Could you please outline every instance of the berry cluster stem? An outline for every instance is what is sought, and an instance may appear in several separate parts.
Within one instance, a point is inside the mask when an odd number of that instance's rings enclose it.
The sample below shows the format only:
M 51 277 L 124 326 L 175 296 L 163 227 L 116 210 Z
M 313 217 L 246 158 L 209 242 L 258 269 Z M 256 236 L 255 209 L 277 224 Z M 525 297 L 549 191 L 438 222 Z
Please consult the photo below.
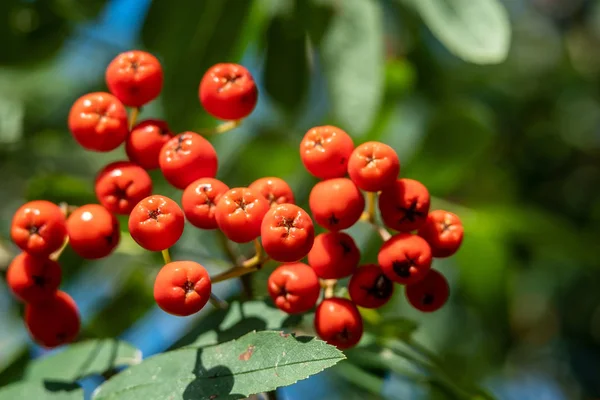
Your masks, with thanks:
M 324 291 L 323 295 L 325 299 L 334 297 L 335 293 L 335 289 L 337 284 L 337 280 L 335 279 L 329 279 L 325 280 L 320 280 L 321 285 L 324 290 Z
M 168 264 L 172 262 L 169 249 L 168 248 L 161 251 L 163 258 L 165 264 Z
M 259 239 L 254 239 L 255 255 L 251 258 L 241 263 L 241 265 L 236 265 L 229 269 L 212 277 L 210 282 L 215 283 L 231 279 L 237 278 L 242 276 L 259 270 L 266 261 L 268 261 L 268 257 L 264 257 L 262 246 Z
M 69 244 L 69 236 L 67 235 L 61 247 L 49 256 L 50 259 L 57 262 L 61 255 Z M 64 202 L 63 202 L 59 204 L 60 209 L 65 216 L 66 217 L 68 217 L 70 213 L 74 211 L 77 207 L 76 206 L 72 206 Z
M 227 121 L 213 128 L 202 129 L 198 131 L 199 134 L 205 136 L 216 135 L 220 134 L 225 133 L 234 129 L 241 125 L 242 121 L 241 119 L 239 120 Z
M 229 307 L 229 304 L 225 301 L 221 299 L 213 293 L 212 292 L 209 298 L 209 301 L 215 308 L 220 309 L 225 309 Z
M 242 263 L 242 267 L 249 268 L 249 267 L 253 267 L 260 263 L 262 256 L 263 249 L 259 239 L 255 239 L 253 243 L 254 243 L 255 251 L 255 255 L 251 258 L 247 260 Z
M 386 228 L 378 223 L 376 219 L 376 205 L 378 194 L 374 192 L 367 192 L 366 197 L 366 210 L 361 216 L 361 220 L 370 224 L 376 231 L 384 242 L 390 239 L 391 235 Z
M 142 110 L 138 107 L 136 107 L 132 109 L 131 112 L 129 119 L 129 126 L 130 130 L 132 130 L 136 123 L 140 112 Z

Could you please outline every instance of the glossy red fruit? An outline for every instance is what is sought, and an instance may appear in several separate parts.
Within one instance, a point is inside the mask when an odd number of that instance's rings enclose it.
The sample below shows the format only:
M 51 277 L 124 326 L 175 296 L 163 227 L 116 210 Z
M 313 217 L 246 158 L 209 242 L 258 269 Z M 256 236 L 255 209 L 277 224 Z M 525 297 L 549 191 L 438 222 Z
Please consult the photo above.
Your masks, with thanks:
M 350 348 L 356 345 L 361 339 L 363 332 L 363 325 L 362 318 L 355 304 L 349 300 L 342 298 L 329 298 L 322 301 L 319 305 L 316 310 L 314 322 L 315 329 L 319 337 L 328 343 L 342 349 Z
M 344 131 L 334 126 L 320 126 L 309 129 L 303 138 L 300 145 L 300 152 L 301 160 L 308 172 L 318 178 L 325 179 L 344 177 L 347 173 L 348 161 L 351 154 L 354 149 L 353 139 Z
M 161 171 L 168 182 L 176 188 L 183 190 L 191 183 L 201 178 L 215 178 L 218 167 L 218 159 L 216 151 L 210 142 L 198 134 L 193 132 L 184 132 L 170 139 L 162 148 L 159 157 L 159 163 Z
M 145 120 L 134 127 L 128 136 L 125 143 L 125 149 L 129 160 L 137 164 L 147 170 L 159 169 L 159 155 L 162 148 L 174 135 L 165 121 L 159 120 Z
M 312 189 L 309 196 L 309 207 L 316 222 L 326 229 L 333 231 L 337 231 L 349 228 L 359 220 L 365 207 L 365 201 L 363 195 L 355 184 L 350 179 L 344 178 L 336 178 L 318 182 Z
M 247 188 L 233 188 L 222 195 L 217 204 L 215 212 L 215 217 L 219 228 L 227 238 L 234 242 L 241 243 L 249 242 L 259 237 L 261 233 L 261 227 L 262 221 L 265 215 L 270 208 L 267 200 L 257 191 Z
M 138 165 L 127 161 L 119 161 L 108 164 L 97 175 L 95 182 L 95 191 L 97 199 L 106 209 L 115 214 L 125 215 L 129 214 L 135 205 L 145 198 L 152 194 L 153 187 L 152 180 L 147 171 Z
M 341 279 L 351 275 L 356 269 L 359 263 L 360 257 L 360 252 L 352 237 L 344 232 L 326 232 L 316 236 L 313 246 L 308 254 L 308 263 L 319 277 L 325 279 Z
M 80 327 L 80 318 L 78 308 L 74 300 L 66 293 L 62 291 L 57 291 L 53 296 L 44 302 L 28 304 L 25 309 L 25 324 L 30 334 L 35 341 L 42 346 L 48 348 L 52 348 L 72 342 L 78 335 Z
M 67 219 L 67 229 L 69 237 L 69 244 L 76 254 L 86 259 L 97 259 L 105 257 L 112 253 L 119 243 L 120 239 L 120 228 L 118 220 L 107 209 L 100 205 L 94 204 L 89 204 L 77 208 Z
M 410 304 L 415 308 L 423 312 L 433 312 L 441 308 L 447 301 L 449 297 L 449 286 L 445 277 L 437 271 L 432 269 L 427 274 L 422 280 L 412 285 L 407 286 L 405 293 Z
M 368 264 L 359 267 L 350 279 L 348 286 L 348 290 L 351 300 L 358 306 L 366 308 L 379 308 L 388 302 L 394 293 L 394 284 L 383 272 L 379 266 L 375 264 Z
M 464 231 L 462 223 L 457 215 L 447 211 L 441 210 L 436 210 L 430 212 L 425 222 L 418 231 L 419 235 L 425 239 L 429 244 L 431 248 L 433 257 L 441 258 L 451 256 L 457 252 L 461 245 L 463 239 Z
M 167 264 L 160 270 L 156 278 L 154 288 L 154 297 L 157 304 L 162 310 L 170 314 L 178 316 L 189 316 L 199 311 L 205 306 L 209 299 L 211 294 L 211 281 L 208 273 L 202 265 L 191 261 L 176 261 Z
M 273 206 L 286 203 L 289 204 L 295 204 L 295 199 L 291 188 L 283 179 L 276 177 L 266 177 L 256 180 L 248 187 L 259 192 L 268 200 L 270 205 Z
M 141 247 L 151 251 L 161 251 L 167 249 L 175 244 L 179 239 L 183 233 L 185 220 L 183 212 L 177 203 L 171 199 L 167 197 L 159 195 L 152 195 L 142 200 L 135 206 L 130 215 L 128 225 L 131 236 Z
M 108 93 L 100 92 L 94 92 L 83 96 L 76 100 L 71 109 L 68 118 L 68 123 L 69 129 L 76 141 L 84 148 L 88 150 L 100 152 L 107 152 L 115 149 L 121 145 L 125 140 L 129 132 L 128 123 L 128 118 L 126 110 L 122 103 L 114 96 Z
M 353 182 L 361 189 L 370 192 L 377 192 L 394 183 L 398 177 L 400 170 L 400 163 L 396 152 L 388 145 L 380 142 L 371 141 L 362 144 L 356 147 L 350 156 L 348 166 L 348 173 Z
M 182 207 L 187 220 L 193 225 L 202 229 L 214 229 L 218 228 L 215 216 L 216 206 L 222 195 L 229 190 L 228 186 L 219 180 L 212 178 L 202 178 L 189 185 L 184 191 L 182 197 Z
M 53 297 L 61 282 L 62 274 L 61 268 L 58 262 L 49 259 L 45 257 L 36 257 L 26 253 L 20 253 L 11 262 L 7 270 L 6 281 L 8 286 L 14 295 L 23 302 L 30 303 L 37 303 L 45 301 Z
M 149 53 L 143 51 L 131 50 L 120 54 L 110 62 L 106 70 L 106 82 L 109 89 L 123 104 L 133 107 L 140 107 L 155 99 L 160 94 L 163 84 L 163 71 L 160 63 L 156 57 Z
M 208 113 L 219 119 L 226 120 L 238 120 L 247 117 L 254 109 L 257 103 L 258 97 L 258 91 L 253 78 L 249 71 L 244 67 L 240 65 L 231 63 L 221 63 L 213 66 L 206 72 L 201 81 L 199 87 L 199 98 L 202 105 Z
M 307 265 L 303 263 L 293 263 L 289 264 L 284 264 L 280 266 L 272 272 L 268 280 L 267 285 L 268 291 L 276 306 L 287 313 L 292 314 L 303 313 L 308 311 L 314 307 L 318 299 L 320 292 L 320 286 L 318 278 L 312 269 Z
M 15 213 L 12 220 L 11 229 L 11 237 L 14 243 L 24 251 L 37 256 L 47 256 L 60 248 L 63 244 L 66 238 L 66 221 L 64 213 L 57 205 L 45 200 L 35 200 L 22 205 Z
M 388 278 L 397 283 L 408 285 L 413 284 L 424 278 L 431 266 L 432 260 L 431 250 L 427 242 L 419 236 L 405 233 L 401 233 L 393 236 L 382 245 L 378 254 L 378 263 Z
M 293 204 L 281 204 L 273 207 L 266 213 L 262 221 L 261 228 L 261 235 L 262 245 L 266 253 L 272 260 L 280 262 L 295 262 L 305 257 L 312 248 L 315 236 L 313 223 L 309 215 L 301 208 Z
M 378 203 L 382 219 L 386 226 L 392 229 L 403 232 L 409 232 L 418 229 L 425 221 L 429 212 L 430 206 L 430 196 L 426 187 L 421 183 L 415 180 L 409 179 L 399 179 L 391 185 L 386 187 L 380 194 Z

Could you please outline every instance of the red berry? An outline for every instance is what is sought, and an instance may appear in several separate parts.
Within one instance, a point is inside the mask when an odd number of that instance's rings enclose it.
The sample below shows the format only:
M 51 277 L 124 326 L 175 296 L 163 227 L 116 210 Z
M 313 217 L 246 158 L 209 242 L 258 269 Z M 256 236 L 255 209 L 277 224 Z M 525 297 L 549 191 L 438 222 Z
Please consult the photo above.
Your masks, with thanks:
M 426 187 L 421 183 L 415 180 L 409 179 L 398 179 L 391 185 L 382 190 L 379 199 L 378 203 L 382 218 L 385 225 L 392 229 L 403 232 L 409 232 L 418 229 L 426 220 L 430 207 L 430 196 Z
M 354 148 L 353 140 L 345 131 L 333 126 L 319 126 L 311 129 L 306 133 L 301 142 L 300 147 L 300 154 L 302 162 L 308 172 L 318 178 L 325 179 L 344 177 L 347 172 L 348 160 Z
M 408 300 L 413 307 L 423 312 L 432 312 L 441 308 L 447 301 L 449 297 L 449 286 L 445 277 L 436 270 L 431 269 L 422 280 L 414 284 L 407 286 L 405 293 Z
M 11 237 L 15 244 L 24 251 L 37 256 L 47 256 L 61 247 L 65 241 L 66 235 L 66 223 L 64 214 L 58 206 L 48 201 L 42 200 L 35 200 L 27 203 L 21 206 L 15 213 L 12 220 L 11 229 Z
M 379 308 L 388 302 L 392 296 L 394 291 L 394 286 L 392 281 L 386 276 L 378 265 L 374 264 L 368 264 L 358 268 L 351 278 L 348 285 L 348 290 L 351 300 L 358 306 L 366 308 Z
M 80 320 L 78 308 L 74 300 L 66 293 L 62 291 L 57 291 L 52 297 L 45 301 L 40 303 L 31 303 L 26 306 L 25 311 L 25 323 L 30 334 L 35 341 L 42 346 L 48 348 L 53 348 L 73 341 L 79 333 L 80 325 Z
M 22 301 L 28 303 L 37 303 L 45 301 L 54 296 L 60 284 L 62 276 L 61 266 L 57 262 L 44 257 L 36 257 L 26 253 L 21 253 L 14 258 L 7 270 L 6 281 L 13 294 Z
M 163 73 L 161 65 L 157 58 L 147 52 L 134 50 L 119 54 L 116 58 L 111 61 L 106 70 L 106 82 L 109 89 L 123 104 L 133 107 L 140 107 L 155 99 L 160 94 L 163 84 Z
M 361 339 L 363 332 L 363 327 L 362 318 L 356 306 L 349 300 L 342 298 L 329 298 L 322 301 L 319 305 L 316 310 L 314 322 L 315 329 L 319 337 L 328 343 L 342 349 L 350 348 L 356 345 Z
M 386 276 L 393 281 L 402 284 L 409 285 L 417 282 L 425 277 L 431 266 L 432 260 L 431 249 L 425 240 L 419 236 L 405 233 L 401 233 L 393 236 L 383 244 L 378 254 L 378 262 Z
M 84 148 L 88 150 L 100 152 L 107 152 L 115 149 L 121 145 L 125 140 L 129 132 L 128 123 L 128 118 L 126 110 L 122 103 L 114 96 L 108 93 L 100 92 L 96 92 L 82 96 L 73 104 L 68 117 L 68 123 L 70 131 L 77 142 Z
M 176 188 L 183 190 L 191 183 L 201 178 L 215 178 L 218 167 L 218 160 L 216 151 L 210 142 L 198 134 L 193 132 L 184 132 L 170 139 L 162 148 L 159 157 L 159 163 L 161 171 L 168 182 Z
M 125 146 L 126 153 L 129 159 L 143 168 L 147 170 L 159 169 L 159 155 L 162 148 L 173 136 L 166 122 L 161 120 L 147 120 L 140 123 L 134 127 L 126 139 Z
M 117 246 L 120 240 L 120 228 L 118 220 L 105 208 L 96 204 L 88 204 L 78 208 L 71 214 L 67 220 L 67 229 L 69 237 L 69 244 L 76 254 L 86 259 L 97 259 L 105 257 L 112 253 Z
M 208 273 L 204 267 L 196 262 L 188 261 L 176 261 L 167 264 L 160 270 L 156 278 L 154 288 L 154 297 L 156 302 L 161 309 L 170 314 L 178 316 L 189 316 L 199 311 L 205 306 L 209 299 L 211 294 L 211 281 Z
M 142 200 L 135 206 L 130 215 L 128 225 L 131 236 L 141 247 L 151 251 L 162 251 L 174 245 L 179 239 L 183 233 L 185 220 L 183 212 L 177 203 L 171 199 L 160 195 L 152 195 Z
M 295 314 L 307 312 L 314 307 L 318 299 L 320 292 L 320 286 L 319 281 L 313 270 L 307 265 L 303 263 L 283 264 L 273 271 L 268 280 L 267 286 L 269 293 L 275 304 L 278 308 L 290 314 Z
M 305 257 L 312 248 L 315 236 L 313 223 L 309 215 L 301 208 L 293 204 L 281 204 L 271 208 L 265 215 L 262 221 L 261 228 L 261 234 L 262 244 L 267 255 L 273 260 L 281 262 L 295 262 Z
M 373 141 L 364 143 L 355 148 L 349 159 L 348 166 L 348 173 L 353 182 L 361 189 L 370 192 L 377 192 L 394 183 L 396 180 L 400 171 L 400 163 L 397 155 L 393 148 L 383 143 Z
M 287 203 L 288 204 L 294 204 L 295 200 L 294 195 L 290 187 L 283 179 L 275 177 L 265 177 L 257 180 L 250 184 L 249 188 L 260 192 L 269 202 L 271 206 Z
M 433 257 L 439 258 L 448 257 L 456 253 L 462 243 L 464 231 L 463 226 L 458 216 L 450 212 L 442 210 L 437 210 L 430 212 L 425 222 L 419 230 L 418 234 L 428 242 L 431 248 Z
M 105 166 L 97 175 L 95 182 L 95 193 L 99 201 L 106 209 L 115 214 L 127 215 L 139 201 L 152 194 L 153 187 L 152 180 L 148 173 L 141 167 L 131 162 L 123 161 L 118 161 Z
M 212 178 L 202 178 L 187 186 L 182 195 L 182 207 L 188 221 L 193 225 L 202 229 L 214 229 L 218 228 L 215 216 L 216 209 L 216 205 L 222 195 L 229 190 L 228 186 L 219 180 Z
M 316 236 L 313 247 L 308 254 L 308 263 L 319 277 L 325 279 L 340 279 L 349 276 L 354 272 L 360 261 L 360 252 L 352 237 L 346 233 L 342 232 L 326 232 Z
M 238 120 L 247 117 L 254 109 L 257 103 L 258 97 L 258 91 L 253 78 L 249 71 L 244 67 L 240 65 L 231 63 L 221 63 L 213 66 L 206 72 L 201 81 L 199 87 L 199 98 L 202 105 L 208 113 L 219 119 L 226 120 Z
M 355 224 L 360 219 L 365 206 L 365 201 L 363 195 L 358 188 L 350 179 L 344 178 L 337 178 L 318 182 L 312 189 L 309 196 L 309 206 L 316 222 L 323 227 L 332 231 L 336 231 L 346 229 Z
M 268 201 L 257 191 L 247 188 L 233 188 L 223 194 L 216 205 L 215 216 L 219 228 L 232 242 L 242 243 L 249 242 L 260 236 L 262 220 L 270 207 Z

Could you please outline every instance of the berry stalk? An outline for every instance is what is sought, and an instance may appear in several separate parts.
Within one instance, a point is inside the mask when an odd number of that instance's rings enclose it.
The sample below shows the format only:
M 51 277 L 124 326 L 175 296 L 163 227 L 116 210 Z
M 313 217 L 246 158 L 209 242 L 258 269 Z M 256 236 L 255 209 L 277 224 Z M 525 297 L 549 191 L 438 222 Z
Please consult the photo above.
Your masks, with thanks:
M 241 119 L 235 120 L 225 122 L 216 126 L 217 127 L 202 129 L 198 130 L 198 133 L 203 136 L 219 135 L 230 131 L 236 128 L 241 125 L 242 121 Z
M 133 109 L 132 107 L 131 113 L 129 117 L 129 129 L 132 130 L 135 126 L 137 122 L 138 117 L 141 110 L 140 107 L 134 107 Z
M 172 261 L 169 250 L 168 248 L 161 251 L 163 259 L 165 264 L 168 264 L 172 262 Z

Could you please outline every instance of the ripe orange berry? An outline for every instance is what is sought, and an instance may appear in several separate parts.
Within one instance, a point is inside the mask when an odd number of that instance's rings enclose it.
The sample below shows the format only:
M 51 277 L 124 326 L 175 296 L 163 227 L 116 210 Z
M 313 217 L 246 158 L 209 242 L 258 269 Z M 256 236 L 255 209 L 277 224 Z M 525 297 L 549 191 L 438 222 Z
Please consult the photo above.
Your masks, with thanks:
M 54 295 L 44 302 L 27 304 L 24 317 L 26 326 L 30 334 L 35 341 L 42 346 L 48 348 L 53 348 L 73 341 L 79 333 L 80 325 L 80 320 L 78 308 L 74 300 L 66 293 L 62 291 L 57 291 Z
M 213 66 L 206 72 L 201 81 L 199 87 L 199 98 L 202 105 L 209 114 L 219 119 L 226 120 L 238 120 L 247 117 L 254 109 L 257 103 L 258 97 L 258 91 L 253 78 L 249 71 L 244 67 L 240 65 L 231 63 L 220 63 Z
M 396 180 L 400 171 L 400 163 L 397 155 L 393 148 L 384 143 L 372 141 L 361 144 L 355 148 L 350 156 L 348 166 L 348 173 L 353 182 L 361 189 L 370 192 L 377 192 L 394 183 Z
M 179 239 L 183 233 L 185 220 L 183 212 L 177 203 L 171 199 L 167 197 L 159 195 L 152 195 L 142 200 L 135 206 L 130 215 L 128 225 L 131 236 L 141 247 L 151 251 L 162 251 L 174 245 Z
M 378 253 L 378 263 L 387 277 L 393 281 L 402 284 L 408 285 L 416 283 L 424 277 L 430 269 L 432 261 L 431 250 L 427 242 L 419 236 L 405 233 L 400 233 L 393 236 L 383 244 Z
M 143 51 L 134 50 L 121 53 L 111 61 L 106 70 L 106 82 L 109 89 L 123 104 L 133 107 L 140 107 L 155 99 L 161 92 L 163 84 L 163 73 L 161 65 L 157 58 L 150 54 Z
M 37 303 L 45 301 L 52 297 L 60 285 L 62 274 L 61 268 L 58 262 L 49 259 L 45 257 L 36 257 L 24 252 L 16 256 L 10 264 L 7 270 L 6 281 L 13 294 L 22 301 L 28 303 Z
M 71 109 L 68 118 L 68 126 L 75 140 L 84 148 L 88 150 L 100 152 L 107 152 L 115 149 L 121 145 L 125 140 L 129 132 L 128 123 L 128 118 L 126 110 L 122 103 L 114 96 L 108 93 L 100 92 L 93 92 L 85 95 L 76 100 Z
M 442 274 L 435 270 L 431 269 L 422 280 L 406 287 L 405 295 L 412 306 L 417 309 L 423 312 L 432 312 L 441 308 L 447 301 L 449 297 L 449 286 L 447 280 Z
M 379 308 L 388 302 L 392 296 L 394 291 L 394 286 L 392 281 L 386 276 L 378 265 L 374 264 L 368 264 L 358 268 L 351 278 L 348 285 L 348 290 L 351 300 L 358 306 L 366 308 Z
M 35 200 L 22 205 L 15 213 L 12 220 L 11 229 L 11 237 L 15 244 L 24 251 L 37 256 L 47 256 L 61 247 L 66 239 L 66 225 L 65 216 L 61 209 L 57 205 L 45 200 Z
M 398 179 L 391 185 L 382 190 L 379 199 L 378 203 L 382 219 L 386 226 L 392 229 L 403 232 L 409 232 L 418 229 L 426 220 L 430 207 L 430 196 L 428 190 L 423 184 L 415 180 L 409 179 Z
M 218 167 L 218 160 L 216 151 L 210 142 L 198 134 L 193 132 L 184 132 L 170 139 L 162 148 L 159 157 L 159 163 L 161 171 L 168 182 L 176 188 L 183 190 L 190 184 L 200 178 L 215 178 Z
M 256 180 L 248 187 L 259 192 L 269 201 L 270 206 L 287 203 L 288 204 L 294 204 L 295 200 L 294 195 L 290 187 L 283 179 L 275 177 L 266 177 Z
M 293 204 L 282 204 L 274 206 L 266 213 L 262 221 L 261 228 L 261 239 L 264 250 L 271 259 L 281 262 L 295 262 L 305 257 L 312 248 L 315 236 L 313 223 L 309 215 L 301 208 Z
M 89 204 L 80 207 L 73 211 L 67 220 L 67 230 L 69 237 L 69 244 L 76 254 L 86 259 L 97 259 L 105 257 L 112 253 L 117 246 L 120 240 L 120 228 L 118 220 L 105 208 L 100 205 L 94 204 Z
M 442 210 L 437 210 L 430 212 L 425 222 L 419 230 L 418 234 L 428 242 L 431 248 L 433 257 L 440 258 L 451 256 L 456 253 L 462 243 L 464 231 L 463 226 L 458 216 L 450 212 Z
M 125 144 L 125 149 L 129 160 L 139 165 L 146 170 L 159 169 L 159 155 L 162 148 L 173 136 L 167 123 L 161 120 L 146 120 L 136 125 L 127 137 Z
M 346 229 L 355 224 L 360 218 L 365 206 L 365 201 L 363 195 L 358 188 L 350 179 L 344 178 L 336 178 L 318 182 L 312 189 L 309 196 L 309 206 L 316 222 L 324 228 L 332 231 L 336 231 Z
M 342 298 L 329 298 L 322 301 L 319 305 L 316 310 L 314 322 L 315 329 L 319 337 L 328 343 L 342 349 L 350 348 L 356 345 L 361 339 L 363 332 L 363 325 L 362 318 L 355 304 L 349 300 Z
M 300 145 L 300 152 L 301 160 L 308 172 L 318 178 L 325 179 L 344 177 L 347 172 L 348 160 L 354 148 L 353 140 L 345 131 L 333 126 L 319 126 L 310 129 L 303 138 Z
M 99 201 L 106 209 L 115 214 L 127 215 L 139 201 L 152 194 L 153 187 L 152 180 L 148 173 L 140 166 L 128 161 L 119 161 L 108 164 L 97 175 L 95 182 L 95 193 Z
M 161 309 L 170 314 L 178 316 L 189 316 L 199 311 L 205 306 L 209 299 L 211 294 L 211 281 L 208 273 L 204 267 L 196 262 L 188 261 L 176 261 L 167 264 L 160 270 L 156 278 L 154 288 L 154 297 L 157 304 Z
M 260 236 L 262 220 L 270 207 L 268 201 L 257 191 L 247 188 L 233 188 L 223 194 L 216 205 L 215 216 L 219 228 L 232 242 L 243 243 L 249 242 Z
M 187 220 L 193 225 L 202 229 L 214 229 L 218 228 L 215 216 L 216 205 L 222 195 L 229 190 L 228 186 L 219 180 L 212 178 L 201 178 L 187 186 L 182 195 L 182 207 Z
M 319 277 L 325 279 L 340 279 L 349 276 L 354 272 L 360 261 L 360 252 L 352 237 L 344 232 L 326 232 L 316 236 L 313 246 L 308 254 L 308 263 Z
M 292 263 L 290 264 L 283 264 L 273 271 L 268 279 L 267 286 L 269 293 L 275 304 L 278 308 L 290 314 L 295 314 L 307 312 L 314 307 L 318 299 L 320 292 L 320 285 L 317 277 L 313 270 L 307 265 L 303 263 Z

